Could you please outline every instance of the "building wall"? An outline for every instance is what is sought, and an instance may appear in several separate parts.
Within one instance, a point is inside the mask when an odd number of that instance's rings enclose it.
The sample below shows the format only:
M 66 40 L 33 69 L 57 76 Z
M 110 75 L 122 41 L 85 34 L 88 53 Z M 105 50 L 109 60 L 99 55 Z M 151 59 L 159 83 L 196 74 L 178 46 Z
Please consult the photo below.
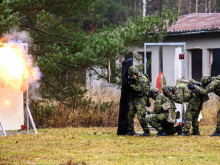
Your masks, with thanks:
M 165 76 L 167 84 L 174 85 L 175 83 L 175 78 L 174 65 L 175 53 L 175 49 L 181 47 L 179 46 L 163 46 L 163 72 Z M 156 81 L 159 71 L 159 46 L 147 46 L 146 51 L 151 53 L 152 62 L 151 60 L 152 81 L 151 83 L 154 88 L 156 85 Z M 133 50 L 135 56 L 137 56 L 137 58 L 141 58 L 137 52 L 143 52 L 144 50 L 143 48 L 135 47 L 133 47 L 134 52 Z M 137 65 L 142 64 L 142 61 L 138 62 L 134 62 L 134 65 Z M 183 51 L 183 46 L 182 49 Z
M 185 68 L 185 69 L 184 68 L 184 62 L 182 59 L 182 74 L 184 74 L 184 70 L 186 70 L 185 71 L 186 79 L 192 78 L 191 51 L 191 50 L 196 49 L 201 49 L 202 51 L 202 75 L 210 75 L 210 69 L 211 53 L 211 49 L 219 49 L 220 47 L 220 34 L 215 33 L 217 34 L 208 34 L 194 35 L 176 36 L 168 37 L 162 42 L 170 42 L 174 43 L 181 42 L 186 42 Z M 184 49 L 183 46 L 163 46 L 163 72 L 165 76 L 167 84 L 173 85 L 175 84 L 174 67 L 175 49 L 177 48 L 181 48 L 181 53 L 184 53 Z M 156 86 L 156 81 L 159 71 L 159 46 L 147 46 L 147 53 L 148 51 L 152 53 L 152 63 L 151 67 L 152 73 L 152 86 Z M 143 52 L 144 50 L 144 46 L 142 47 L 132 47 L 132 48 L 134 55 L 138 56 L 138 52 Z M 138 65 L 142 62 L 135 62 L 134 65 Z
M 165 41 L 166 42 L 174 42 L 172 41 L 179 42 L 186 42 L 187 56 L 188 57 L 186 62 L 187 78 L 192 78 L 191 67 L 191 51 L 189 50 L 198 49 L 202 49 L 202 75 L 210 75 L 210 68 L 211 62 L 210 64 L 211 53 L 212 53 L 211 49 L 219 49 L 220 47 L 220 33 L 210 34 L 206 33 L 208 34 L 193 35 L 183 36 L 179 36 L 167 37 Z

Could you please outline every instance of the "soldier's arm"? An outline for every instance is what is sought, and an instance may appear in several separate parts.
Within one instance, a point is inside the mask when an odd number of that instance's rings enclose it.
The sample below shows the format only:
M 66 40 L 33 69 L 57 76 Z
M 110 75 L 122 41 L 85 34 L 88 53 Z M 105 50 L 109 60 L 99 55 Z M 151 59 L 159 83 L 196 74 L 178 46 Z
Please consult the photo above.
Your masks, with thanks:
M 183 99 L 184 95 L 183 90 L 181 88 L 177 88 L 174 94 L 174 95 L 171 96 L 172 100 L 177 103 L 183 103 Z
M 140 81 L 137 85 L 132 85 L 130 86 L 131 90 L 135 91 L 136 92 L 142 92 L 144 90 L 145 82 L 144 81 Z
M 162 106 L 162 104 L 166 102 L 167 101 L 165 97 L 166 96 L 160 95 L 159 94 L 155 100 L 153 113 L 157 114 L 161 112 Z
M 195 88 L 196 92 L 197 92 L 202 95 L 206 95 L 211 92 L 213 92 L 216 86 L 216 84 L 213 80 L 209 85 L 206 86 L 206 88 L 203 88 L 195 85 Z

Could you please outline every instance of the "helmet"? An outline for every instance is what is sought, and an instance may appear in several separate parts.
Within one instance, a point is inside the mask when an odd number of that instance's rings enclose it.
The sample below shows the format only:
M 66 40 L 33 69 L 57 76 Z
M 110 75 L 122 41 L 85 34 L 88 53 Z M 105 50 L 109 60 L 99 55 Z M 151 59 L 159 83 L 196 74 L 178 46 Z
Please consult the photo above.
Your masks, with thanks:
M 172 86 L 168 85 L 165 85 L 162 89 L 164 95 L 166 95 L 167 91 L 171 92 L 172 94 L 173 88 L 172 90 Z
M 209 84 L 212 80 L 211 81 L 211 76 L 206 76 L 208 75 L 204 76 L 201 78 L 201 82 L 202 86 L 205 86 Z
M 137 74 L 138 73 L 137 69 L 133 66 L 130 66 L 128 69 L 128 75 L 131 76 L 134 74 Z
M 150 91 L 150 97 L 154 99 L 156 98 L 156 97 L 159 93 L 158 89 L 156 88 L 151 88 Z

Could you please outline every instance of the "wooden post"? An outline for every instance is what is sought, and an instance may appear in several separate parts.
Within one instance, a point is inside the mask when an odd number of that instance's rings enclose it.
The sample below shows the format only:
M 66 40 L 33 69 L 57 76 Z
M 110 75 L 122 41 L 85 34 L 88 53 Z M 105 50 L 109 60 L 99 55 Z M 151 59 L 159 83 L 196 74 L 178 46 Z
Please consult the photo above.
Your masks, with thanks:
M 111 70 L 110 62 L 110 58 L 109 60 L 108 65 L 108 70 L 109 82 L 110 83 Z

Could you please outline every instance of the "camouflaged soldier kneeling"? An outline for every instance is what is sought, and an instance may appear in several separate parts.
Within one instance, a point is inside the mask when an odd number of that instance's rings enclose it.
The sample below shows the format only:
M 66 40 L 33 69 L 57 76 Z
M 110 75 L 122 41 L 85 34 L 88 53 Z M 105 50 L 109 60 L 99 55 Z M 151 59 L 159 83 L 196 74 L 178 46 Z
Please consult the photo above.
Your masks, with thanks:
M 167 91 L 168 89 L 169 91 L 169 86 L 166 86 L 162 88 L 164 95 L 163 94 L 159 94 L 158 90 L 156 88 L 152 88 L 150 91 L 150 97 L 155 100 L 154 106 L 154 110 L 152 112 L 148 111 L 147 110 L 146 120 L 151 126 L 155 128 L 158 132 L 157 136 L 160 136 L 173 135 L 177 132 L 178 128 L 177 129 L 178 125 L 175 129 L 174 125 L 176 121 L 176 115 L 175 110 L 176 108 L 174 103 L 172 100 L 165 96 Z

